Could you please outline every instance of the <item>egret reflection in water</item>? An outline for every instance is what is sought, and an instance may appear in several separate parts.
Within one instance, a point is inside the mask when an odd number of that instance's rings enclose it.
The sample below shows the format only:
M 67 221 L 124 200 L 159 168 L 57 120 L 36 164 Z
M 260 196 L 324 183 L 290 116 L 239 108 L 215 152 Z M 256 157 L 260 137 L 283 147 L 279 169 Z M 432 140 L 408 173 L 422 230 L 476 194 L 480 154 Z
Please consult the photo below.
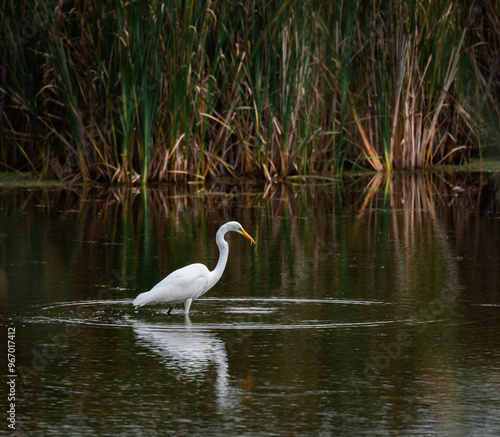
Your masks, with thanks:
M 175 372 L 178 380 L 189 379 L 193 380 L 204 379 L 214 364 L 217 374 L 215 384 L 215 390 L 218 407 L 222 410 L 226 409 L 235 402 L 230 402 L 232 389 L 229 384 L 228 362 L 225 343 L 213 333 L 205 331 L 198 330 L 196 325 L 192 324 L 188 315 L 185 315 L 185 323 L 171 324 L 133 322 L 133 329 L 138 338 L 138 342 L 161 356 L 167 370 Z

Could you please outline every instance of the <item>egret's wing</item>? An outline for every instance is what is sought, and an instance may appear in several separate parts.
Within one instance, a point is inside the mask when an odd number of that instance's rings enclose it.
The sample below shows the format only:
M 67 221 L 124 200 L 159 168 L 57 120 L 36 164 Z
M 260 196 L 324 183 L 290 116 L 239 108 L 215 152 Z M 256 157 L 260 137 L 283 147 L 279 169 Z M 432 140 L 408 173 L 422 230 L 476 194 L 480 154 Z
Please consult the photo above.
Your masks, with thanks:
M 150 291 L 140 294 L 132 303 L 136 306 L 141 306 L 146 304 L 165 303 L 178 303 L 183 302 L 187 299 L 191 298 L 195 298 L 203 292 L 207 284 L 208 280 L 209 270 L 202 264 L 193 264 L 177 270 L 173 272 L 156 285 Z

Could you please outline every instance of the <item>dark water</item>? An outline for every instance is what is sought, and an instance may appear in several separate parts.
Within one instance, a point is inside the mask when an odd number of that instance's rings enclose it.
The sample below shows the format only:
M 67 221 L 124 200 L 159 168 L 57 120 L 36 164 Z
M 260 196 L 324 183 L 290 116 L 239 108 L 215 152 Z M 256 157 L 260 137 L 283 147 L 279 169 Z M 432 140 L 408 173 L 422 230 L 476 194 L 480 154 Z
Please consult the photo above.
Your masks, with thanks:
M 500 178 L 498 174 L 435 174 L 353 179 L 329 186 L 229 186 L 140 189 L 0 187 L 0 295 L 2 335 L 2 410 L 9 409 L 9 369 L 15 371 L 15 427 L 19 436 L 97 435 L 211 435 L 384 436 L 389 435 L 500 436 Z M 194 302 L 188 318 L 179 306 L 168 318 L 167 307 L 145 307 L 135 311 L 130 301 L 172 270 L 195 261 L 214 267 L 219 253 L 213 239 L 220 224 L 238 219 L 259 244 L 251 247 L 239 234 L 228 235 L 230 250 L 228 266 L 220 282 L 204 298 Z M 7 352 L 9 328 L 15 328 L 15 353 Z M 9 414 L 2 416 L 1 430 L 9 431 Z M 15 368 L 6 359 L 15 355 Z

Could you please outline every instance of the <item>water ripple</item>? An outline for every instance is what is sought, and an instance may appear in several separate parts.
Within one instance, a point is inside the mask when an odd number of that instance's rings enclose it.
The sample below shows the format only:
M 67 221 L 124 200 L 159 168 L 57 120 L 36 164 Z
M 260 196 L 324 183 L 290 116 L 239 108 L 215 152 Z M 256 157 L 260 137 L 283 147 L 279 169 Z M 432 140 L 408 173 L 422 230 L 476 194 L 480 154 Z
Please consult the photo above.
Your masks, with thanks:
M 201 331 L 226 330 L 280 330 L 303 329 L 342 329 L 365 328 L 396 324 L 405 324 L 409 325 L 434 322 L 440 320 L 430 320 L 420 321 L 410 317 L 392 318 L 383 311 L 373 310 L 392 303 L 379 301 L 331 299 L 271 298 L 220 298 L 213 297 L 198 300 L 203 304 L 191 312 L 194 322 L 180 310 L 169 317 L 165 306 L 149 306 L 136 310 L 131 306 L 132 299 L 110 300 L 90 300 L 63 302 L 56 302 L 51 304 L 32 308 L 29 313 L 22 316 L 23 321 L 27 323 L 59 323 L 106 327 L 130 327 L 138 321 L 156 322 L 155 329 L 170 330 L 184 329 L 188 326 Z M 324 306 L 329 305 L 336 311 L 323 311 L 319 317 L 318 305 Z M 341 309 L 351 307 L 358 308 L 357 312 L 346 312 Z M 310 316 L 318 313 L 318 318 Z

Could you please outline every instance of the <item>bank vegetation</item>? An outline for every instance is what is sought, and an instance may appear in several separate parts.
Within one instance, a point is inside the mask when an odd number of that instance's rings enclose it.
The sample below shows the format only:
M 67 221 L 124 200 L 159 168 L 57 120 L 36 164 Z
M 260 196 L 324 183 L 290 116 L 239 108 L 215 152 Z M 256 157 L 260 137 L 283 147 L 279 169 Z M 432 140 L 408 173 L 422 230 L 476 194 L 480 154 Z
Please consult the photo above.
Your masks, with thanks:
M 457 0 L 281 1 L 234 1 L 115 0 L 111 1 L 3 0 L 1 15 L 0 169 L 32 172 L 38 177 L 133 184 L 173 181 L 200 181 L 228 176 L 273 180 L 312 177 L 334 177 L 349 168 L 366 168 L 380 171 L 425 169 L 444 162 L 462 162 L 496 148 L 497 126 L 500 118 L 499 5 L 491 0 L 479 2 Z

